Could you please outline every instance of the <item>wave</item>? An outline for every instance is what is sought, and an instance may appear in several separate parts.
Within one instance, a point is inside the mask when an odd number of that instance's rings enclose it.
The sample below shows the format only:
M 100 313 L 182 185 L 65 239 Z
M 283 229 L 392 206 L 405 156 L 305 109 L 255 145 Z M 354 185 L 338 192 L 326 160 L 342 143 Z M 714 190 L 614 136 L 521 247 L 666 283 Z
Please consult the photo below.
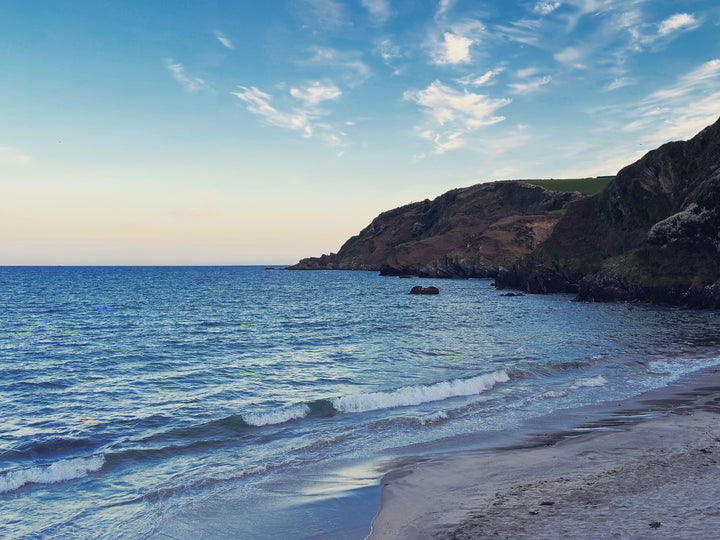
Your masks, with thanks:
M 597 375 L 595 376 L 581 379 L 575 382 L 569 389 L 589 388 L 596 387 L 601 387 L 605 385 L 608 381 L 601 375 Z
M 669 375 L 675 380 L 685 375 L 708 368 L 716 366 L 720 364 L 720 357 L 712 357 L 710 358 L 688 359 L 676 359 L 658 360 L 650 362 L 648 366 L 649 372 L 656 375 Z
M 474 395 L 479 394 L 492 388 L 498 383 L 507 382 L 510 378 L 504 370 L 465 379 L 459 379 L 427 385 L 410 386 L 387 392 L 378 392 L 350 395 L 332 399 L 333 406 L 337 411 L 345 413 L 356 413 L 407 406 L 418 405 L 424 403 L 443 400 L 455 397 Z
M 243 420 L 249 425 L 258 427 L 263 426 L 280 424 L 306 417 L 311 411 L 310 407 L 303 403 L 298 405 L 277 410 L 261 413 L 249 413 L 243 415 Z
M 59 461 L 45 467 L 37 467 L 7 472 L 0 477 L 0 494 L 14 491 L 28 484 L 52 484 L 71 480 L 83 477 L 90 473 L 99 471 L 103 466 L 105 462 L 104 456 L 98 455 L 85 458 L 78 458 Z

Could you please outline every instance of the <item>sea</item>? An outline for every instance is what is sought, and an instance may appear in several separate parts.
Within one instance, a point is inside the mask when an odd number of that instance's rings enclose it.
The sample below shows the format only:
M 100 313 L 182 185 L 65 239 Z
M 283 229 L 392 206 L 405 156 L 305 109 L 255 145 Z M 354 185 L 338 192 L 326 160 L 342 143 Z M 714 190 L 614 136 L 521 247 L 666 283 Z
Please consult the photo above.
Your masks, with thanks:
M 289 271 L 276 267 L 225 266 L 221 267 L 0 267 L 0 538 L 366 538 L 380 505 L 382 475 L 400 464 L 452 452 L 510 445 L 560 424 L 564 411 L 629 399 L 703 369 L 720 366 L 720 313 L 627 303 L 576 303 L 570 294 L 504 296 L 487 280 L 444 280 L 384 277 L 373 272 Z M 438 286 L 439 295 L 408 295 L 413 285 Z

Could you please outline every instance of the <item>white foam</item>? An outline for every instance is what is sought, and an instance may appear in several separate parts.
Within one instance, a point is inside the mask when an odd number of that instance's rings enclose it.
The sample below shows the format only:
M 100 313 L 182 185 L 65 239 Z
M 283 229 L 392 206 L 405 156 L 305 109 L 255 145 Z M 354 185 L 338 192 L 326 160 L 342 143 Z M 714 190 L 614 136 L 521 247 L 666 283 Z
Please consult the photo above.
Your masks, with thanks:
M 549 390 L 540 395 L 544 399 L 554 399 L 558 398 L 567 397 L 568 393 L 568 392 L 564 390 L 563 391 L 559 391 Z
M 443 411 L 439 411 L 435 413 L 418 418 L 420 423 L 420 424 L 424 426 L 441 422 L 447 419 L 448 417 L 447 413 Z
M 720 357 L 714 357 L 716 358 L 690 359 L 658 360 L 650 362 L 648 368 L 651 373 L 659 375 L 670 375 L 673 381 L 687 374 L 707 368 L 717 366 L 720 362 Z
M 52 484 L 84 477 L 89 473 L 99 471 L 105 462 L 104 456 L 99 455 L 86 458 L 78 458 L 56 462 L 46 467 L 36 467 L 8 472 L 0 477 L 0 494 L 16 490 L 28 484 Z
M 605 385 L 608 381 L 604 377 L 600 375 L 595 375 L 597 376 L 581 379 L 579 380 L 569 388 L 576 389 L 588 387 L 601 387 Z
M 401 388 L 390 392 L 378 392 L 343 396 L 332 400 L 333 405 L 338 412 L 362 412 L 414 405 L 461 396 L 476 395 L 494 387 L 496 383 L 509 381 L 509 377 L 505 371 L 498 371 L 471 378 L 447 381 L 425 386 L 421 385 Z
M 243 415 L 243 420 L 248 424 L 254 426 L 260 426 L 281 424 L 293 420 L 306 417 L 310 412 L 310 408 L 305 404 L 298 405 L 277 410 L 261 413 L 251 413 Z

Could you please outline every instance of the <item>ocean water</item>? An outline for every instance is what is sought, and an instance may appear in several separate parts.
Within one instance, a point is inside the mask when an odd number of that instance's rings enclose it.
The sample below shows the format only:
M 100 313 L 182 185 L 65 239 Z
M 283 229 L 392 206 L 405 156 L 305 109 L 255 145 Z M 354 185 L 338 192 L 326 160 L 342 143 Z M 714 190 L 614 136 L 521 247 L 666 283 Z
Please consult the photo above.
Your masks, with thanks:
M 121 537 L 134 538 L 364 538 L 379 504 L 379 476 L 397 456 L 440 443 L 452 450 L 453 441 L 478 433 L 490 441 L 532 431 L 533 422 L 569 408 L 629 398 L 703 368 L 720 365 L 720 315 L 714 311 L 691 311 L 630 304 L 580 304 L 567 295 L 504 297 L 486 280 L 451 281 L 387 278 L 368 272 L 294 272 L 251 267 L 0 267 L 0 536 L 11 538 Z M 407 291 L 415 284 L 439 286 L 438 296 L 409 296 Z

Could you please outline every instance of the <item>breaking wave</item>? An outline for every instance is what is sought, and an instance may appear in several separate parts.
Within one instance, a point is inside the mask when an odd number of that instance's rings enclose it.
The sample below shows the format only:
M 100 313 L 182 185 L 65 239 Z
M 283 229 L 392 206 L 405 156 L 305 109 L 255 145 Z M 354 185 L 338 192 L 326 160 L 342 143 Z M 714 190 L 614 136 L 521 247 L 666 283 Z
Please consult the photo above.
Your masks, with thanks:
M 5 473 L 0 478 L 0 494 L 14 491 L 28 484 L 52 484 L 84 477 L 89 473 L 100 471 L 105 462 L 104 456 L 99 455 L 86 458 L 78 458 L 59 461 L 45 467 L 34 467 Z
M 437 401 L 462 396 L 476 395 L 493 388 L 495 384 L 509 381 L 509 376 L 504 370 L 465 379 L 459 379 L 427 385 L 420 385 L 401 388 L 390 392 L 377 392 L 344 396 L 331 400 L 334 407 L 338 412 L 363 412 L 407 406 L 417 405 L 428 402 Z

